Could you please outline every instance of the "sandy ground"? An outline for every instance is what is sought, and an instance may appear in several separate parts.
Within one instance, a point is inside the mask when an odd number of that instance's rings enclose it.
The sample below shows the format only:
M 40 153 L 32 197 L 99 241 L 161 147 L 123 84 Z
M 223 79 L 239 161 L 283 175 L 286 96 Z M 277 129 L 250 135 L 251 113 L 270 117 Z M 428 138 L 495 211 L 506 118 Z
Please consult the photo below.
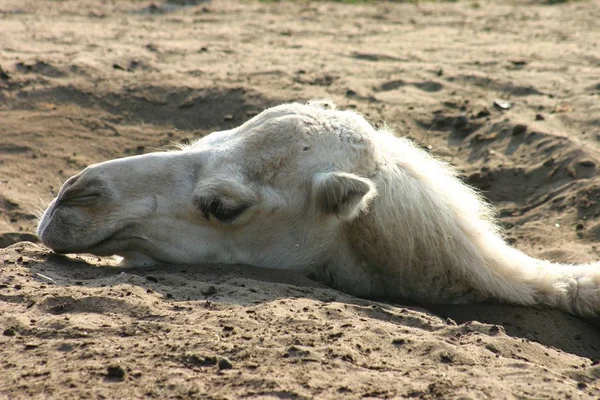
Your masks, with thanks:
M 363 300 L 339 293 L 300 276 L 239 266 L 168 266 L 123 270 L 107 259 L 56 256 L 35 242 L 36 214 L 55 194 L 61 182 L 90 163 L 156 150 L 240 123 L 265 108 L 281 102 L 326 97 L 365 114 L 378 124 L 384 121 L 453 164 L 497 206 L 508 240 L 529 254 L 562 261 L 582 262 L 600 259 L 600 177 L 600 1 L 586 1 L 550 6 L 524 2 L 486 2 L 350 5 L 327 3 L 188 2 L 188 6 L 140 1 L 65 1 L 0 0 L 0 248 L 0 386 L 1 398 L 331 398 L 600 398 L 600 320 L 581 320 L 556 311 L 495 305 L 433 306 Z

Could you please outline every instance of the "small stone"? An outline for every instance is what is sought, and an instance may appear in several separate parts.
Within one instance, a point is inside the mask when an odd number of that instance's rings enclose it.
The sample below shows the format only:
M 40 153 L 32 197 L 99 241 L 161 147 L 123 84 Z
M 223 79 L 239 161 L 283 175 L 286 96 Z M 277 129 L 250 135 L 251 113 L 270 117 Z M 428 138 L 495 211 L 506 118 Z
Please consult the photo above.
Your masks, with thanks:
M 539 114 L 536 114 L 535 119 L 537 121 L 541 121 L 545 120 L 545 117 L 541 114 L 537 113 Z
M 486 108 L 480 111 L 476 114 L 476 118 L 482 118 L 487 117 L 491 115 L 490 111 Z
M 583 160 L 579 162 L 579 165 L 583 167 L 595 167 L 595 163 L 593 161 L 589 160 Z
M 527 125 L 522 124 L 518 124 L 513 127 L 512 134 L 514 136 L 524 134 L 527 130 L 528 129 Z
M 125 376 L 125 370 L 120 366 L 116 365 L 112 365 L 107 367 L 107 377 L 109 378 L 122 380 Z
M 510 102 L 503 100 L 498 99 L 493 102 L 493 103 L 495 107 L 505 110 L 512 108 L 512 104 Z
M 4 80 L 5 81 L 10 79 L 10 76 L 3 70 L 1 66 L 0 67 L 0 80 Z
M 496 335 L 500 333 L 501 331 L 499 326 L 495 325 L 494 325 L 490 327 L 489 332 L 490 335 Z
M 469 122 L 466 116 L 462 115 L 457 117 L 456 117 L 453 122 L 454 129 L 455 128 L 460 129 L 465 128 L 468 124 Z
M 227 115 L 224 115 L 223 119 L 226 121 L 232 121 L 234 119 L 233 115 L 229 114 L 225 114 Z
M 233 369 L 233 365 L 230 360 L 229 360 L 225 357 L 224 357 L 220 359 L 219 358 L 218 365 L 219 370 Z
M 72 344 L 68 343 L 63 343 L 58 346 L 57 350 L 63 352 L 69 352 L 73 351 L 74 347 Z
M 454 363 L 454 358 L 452 354 L 448 353 L 442 353 L 440 356 L 440 360 L 441 362 L 446 364 L 450 364 Z
M 201 292 L 202 295 L 207 296 L 213 295 L 217 293 L 217 291 L 216 287 L 211 285 L 207 288 L 203 289 Z
M 576 230 L 579 231 L 583 230 L 584 229 L 584 225 L 582 223 L 578 223 L 576 226 Z
M 184 108 L 189 108 L 194 106 L 195 104 L 195 99 L 191 98 L 185 100 L 181 103 L 180 103 L 178 107 L 183 109 Z
M 14 328 L 8 328 L 4 330 L 3 333 L 4 336 L 15 336 L 16 334 L 16 332 Z

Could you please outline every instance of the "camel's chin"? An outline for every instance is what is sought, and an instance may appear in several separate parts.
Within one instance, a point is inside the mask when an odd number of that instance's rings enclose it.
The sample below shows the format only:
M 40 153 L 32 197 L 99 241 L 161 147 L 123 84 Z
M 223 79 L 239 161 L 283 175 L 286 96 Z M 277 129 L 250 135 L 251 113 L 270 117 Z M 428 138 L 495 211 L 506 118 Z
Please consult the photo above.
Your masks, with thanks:
M 127 240 L 118 238 L 118 232 L 102 236 L 101 237 L 90 240 L 85 243 L 57 243 L 52 238 L 41 236 L 42 243 L 49 247 L 54 252 L 60 254 L 75 254 L 86 253 L 101 256 L 111 256 L 117 254 L 124 246 Z
M 151 266 L 156 265 L 160 263 L 159 261 L 145 254 L 138 251 L 133 250 L 129 250 L 120 252 L 117 256 L 119 260 L 119 266 L 124 267 L 130 267 Z

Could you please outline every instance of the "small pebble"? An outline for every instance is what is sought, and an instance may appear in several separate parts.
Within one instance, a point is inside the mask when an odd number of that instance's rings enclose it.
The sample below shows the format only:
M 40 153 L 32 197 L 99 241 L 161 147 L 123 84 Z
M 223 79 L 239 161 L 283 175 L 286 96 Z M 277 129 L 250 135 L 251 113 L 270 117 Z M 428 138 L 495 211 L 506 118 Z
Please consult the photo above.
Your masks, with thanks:
M 74 350 L 74 346 L 72 344 L 68 343 L 63 343 L 58 346 L 57 350 L 63 352 L 70 352 Z
M 456 117 L 453 123 L 453 126 L 456 128 L 460 129 L 466 127 L 468 124 L 468 120 L 466 116 L 461 115 L 461 116 Z
M 15 332 L 14 328 L 8 328 L 4 330 L 3 333 L 4 336 L 15 336 L 16 334 L 16 330 Z
M 440 356 L 440 360 L 442 363 L 449 364 L 453 364 L 454 362 L 454 358 L 452 354 L 446 353 L 442 353 Z
M 524 134 L 527 130 L 528 129 L 527 125 L 522 124 L 518 124 L 514 126 L 512 131 L 512 135 L 519 135 Z
M 496 335 L 500 333 L 500 328 L 496 325 L 494 325 L 490 327 L 489 332 L 490 335 Z
M 229 360 L 225 357 L 219 359 L 218 364 L 219 371 L 220 370 L 230 369 L 234 367 L 233 366 L 230 360 Z
M 593 161 L 589 160 L 583 160 L 579 162 L 579 165 L 585 167 L 595 167 L 595 163 Z
M 541 121 L 545 120 L 545 117 L 541 114 L 536 114 L 535 119 L 537 121 Z
M 490 112 L 488 109 L 483 109 L 476 114 L 476 118 L 481 118 L 485 117 L 490 116 L 491 113 Z
M 543 165 L 547 167 L 551 166 L 553 165 L 555 160 L 552 158 L 550 158 L 545 161 L 544 161 Z
M 512 108 L 512 104 L 510 102 L 503 100 L 498 99 L 493 103 L 495 107 L 505 110 Z
M 112 365 L 107 367 L 107 377 L 110 378 L 119 379 L 123 379 L 125 375 L 125 370 L 121 367 L 117 365 Z
M 211 286 L 207 287 L 209 288 L 204 289 L 201 291 L 202 295 L 207 296 L 213 295 L 217 293 L 217 291 L 216 287 L 211 285 Z

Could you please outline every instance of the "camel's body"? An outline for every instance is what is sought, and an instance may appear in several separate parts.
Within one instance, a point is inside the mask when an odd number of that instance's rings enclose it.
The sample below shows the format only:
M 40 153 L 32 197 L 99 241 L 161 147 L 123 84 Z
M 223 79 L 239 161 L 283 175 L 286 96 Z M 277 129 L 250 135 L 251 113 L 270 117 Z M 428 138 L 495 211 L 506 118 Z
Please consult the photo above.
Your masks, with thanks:
M 58 252 L 89 252 L 100 255 L 119 254 L 129 263 L 239 263 L 272 268 L 292 269 L 311 274 L 340 290 L 362 296 L 385 296 L 404 297 L 424 302 L 461 302 L 491 299 L 520 304 L 545 304 L 583 315 L 600 314 L 600 264 L 570 266 L 533 259 L 504 243 L 487 207 L 477 194 L 455 177 L 451 169 L 405 139 L 395 138 L 390 132 L 376 130 L 358 114 L 327 109 L 318 105 L 287 104 L 269 109 L 236 129 L 212 134 L 179 151 L 131 157 L 93 165 L 68 181 L 46 211 L 37 232 L 43 242 Z

